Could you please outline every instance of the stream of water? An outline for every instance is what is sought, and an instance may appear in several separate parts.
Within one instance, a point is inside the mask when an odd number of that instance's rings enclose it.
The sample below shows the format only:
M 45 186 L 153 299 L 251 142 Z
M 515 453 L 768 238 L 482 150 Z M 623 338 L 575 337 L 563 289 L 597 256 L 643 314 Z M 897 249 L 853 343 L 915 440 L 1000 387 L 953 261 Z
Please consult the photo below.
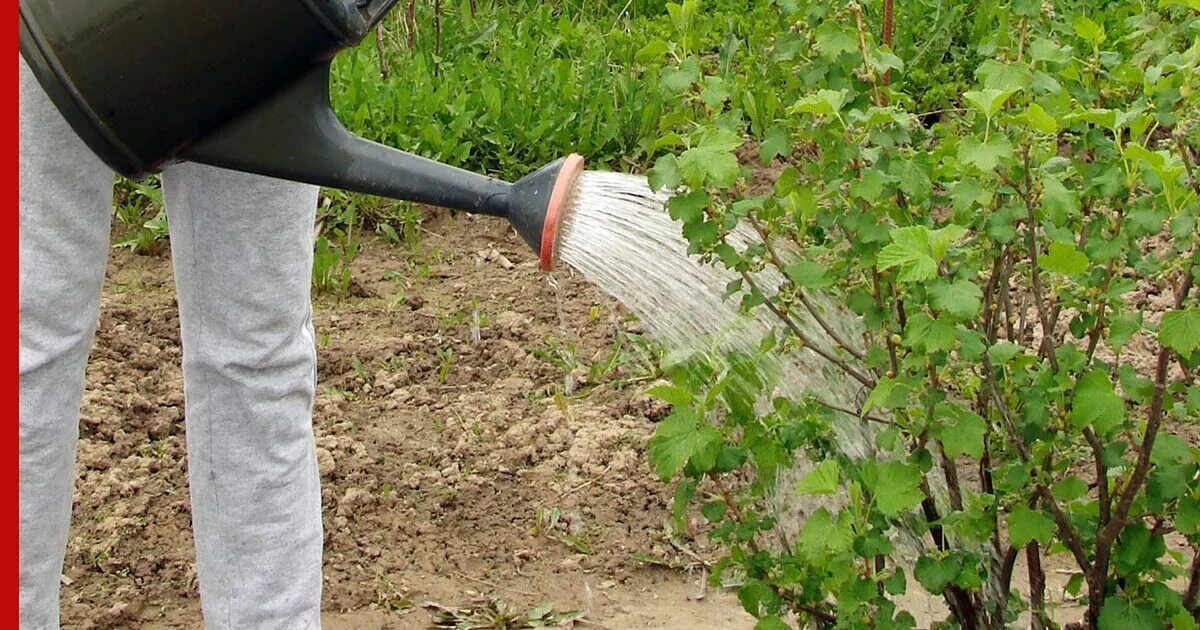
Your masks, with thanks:
M 687 252 L 688 245 L 677 222 L 666 211 L 667 195 L 651 191 L 644 176 L 588 171 L 582 175 L 571 211 L 564 217 L 559 248 L 560 259 L 628 307 L 675 360 L 700 352 L 717 359 L 725 352 L 736 349 L 753 355 L 768 332 L 781 326 L 779 320 L 765 308 L 743 314 L 736 295 L 726 299 L 726 287 L 740 276 L 722 266 L 705 264 Z M 853 402 L 862 386 L 811 350 L 771 353 L 772 365 L 764 365 L 777 382 L 777 394 L 798 400 L 809 394 L 843 408 L 858 408 Z M 827 323 L 844 339 L 861 339 L 857 317 L 817 294 L 810 297 Z M 829 349 L 835 348 L 827 334 L 807 312 L 797 312 L 792 316 L 800 331 Z M 767 294 L 775 293 L 784 280 L 773 268 L 754 274 L 755 283 Z M 740 229 L 730 235 L 729 243 L 739 250 L 759 240 L 751 229 Z M 848 454 L 862 457 L 870 446 L 858 444 L 865 436 L 856 419 L 849 433 L 856 436 Z
M 644 176 L 588 171 L 581 175 L 574 201 L 562 224 L 559 258 L 626 306 L 640 318 L 649 333 L 667 348 L 669 358 L 678 360 L 699 351 L 717 362 L 730 349 L 754 354 L 765 335 L 781 324 L 765 307 L 743 314 L 737 296 L 725 298 L 726 287 L 740 276 L 722 266 L 705 264 L 690 254 L 680 226 L 666 212 L 667 195 L 651 191 Z M 859 383 L 809 349 L 771 352 L 759 366 L 774 384 L 773 395 L 798 400 L 811 395 L 842 409 L 858 409 L 857 401 L 867 394 Z M 833 425 L 839 447 L 850 457 L 865 458 L 875 450 L 872 427 L 852 414 L 840 413 Z M 861 340 L 861 330 L 858 318 L 821 295 L 810 296 L 825 322 L 843 339 Z M 796 312 L 793 319 L 804 335 L 830 349 L 835 348 L 829 336 L 808 313 Z M 781 508 L 793 517 L 780 520 L 795 528 L 821 502 L 807 499 L 802 502 L 784 497 Z M 756 283 L 768 296 L 776 291 L 784 279 L 776 272 L 768 269 L 753 276 Z M 740 250 L 758 239 L 753 229 L 741 229 L 730 235 L 730 244 Z M 798 478 L 810 467 L 808 462 L 799 461 L 796 468 L 782 474 Z M 792 487 L 781 477 L 780 488 Z

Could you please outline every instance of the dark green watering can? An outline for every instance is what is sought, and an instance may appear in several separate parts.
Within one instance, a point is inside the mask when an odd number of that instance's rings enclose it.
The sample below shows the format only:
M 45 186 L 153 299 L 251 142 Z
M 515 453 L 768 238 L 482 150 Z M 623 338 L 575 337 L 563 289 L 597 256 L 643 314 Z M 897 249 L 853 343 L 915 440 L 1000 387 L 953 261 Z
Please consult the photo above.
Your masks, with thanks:
M 163 165 L 181 159 L 269 176 L 507 218 L 539 256 L 544 269 L 553 267 L 559 217 L 568 202 L 584 160 L 575 154 L 546 166 L 512 185 L 367 141 L 347 131 L 334 115 L 329 98 L 329 65 L 336 52 L 358 44 L 397 0 L 20 0 L 20 50 L 44 89 L 80 137 L 116 172 L 135 177 L 159 171 Z

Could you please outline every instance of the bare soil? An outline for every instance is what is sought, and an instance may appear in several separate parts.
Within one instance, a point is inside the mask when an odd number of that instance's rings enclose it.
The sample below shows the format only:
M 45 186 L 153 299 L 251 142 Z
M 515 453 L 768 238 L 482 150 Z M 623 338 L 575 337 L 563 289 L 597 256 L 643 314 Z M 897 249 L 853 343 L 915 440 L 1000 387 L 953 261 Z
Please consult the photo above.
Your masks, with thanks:
M 599 291 L 560 271 L 555 288 L 504 222 L 430 212 L 418 244 L 392 246 L 373 241 L 354 261 L 351 294 L 341 298 L 320 295 L 315 299 L 320 389 L 313 414 L 323 486 L 326 540 L 324 606 L 326 628 L 425 628 L 431 623 L 426 601 L 454 607 L 480 597 L 499 598 L 526 610 L 547 603 L 560 610 L 587 610 L 590 621 L 608 628 L 740 629 L 754 626 L 729 593 L 704 590 L 693 556 L 699 544 L 666 539 L 671 488 L 659 481 L 645 460 L 645 444 L 665 409 L 642 393 L 656 379 L 654 359 L 635 324 Z M 73 528 L 63 579 L 64 628 L 192 628 L 201 626 L 189 513 L 178 322 L 169 258 L 113 251 L 83 407 Z M 659 558 L 671 568 L 635 560 L 635 554 Z

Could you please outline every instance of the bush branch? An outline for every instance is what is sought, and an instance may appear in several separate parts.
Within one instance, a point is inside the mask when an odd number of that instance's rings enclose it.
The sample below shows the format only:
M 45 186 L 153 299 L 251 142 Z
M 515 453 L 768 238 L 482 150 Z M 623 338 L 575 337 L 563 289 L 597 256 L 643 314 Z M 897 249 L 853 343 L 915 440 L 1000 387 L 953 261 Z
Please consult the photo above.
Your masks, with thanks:
M 771 299 L 762 292 L 748 272 L 744 270 L 740 272 L 743 279 L 752 291 L 756 292 L 763 296 L 764 302 L 767 306 L 786 327 L 795 336 L 809 349 L 832 363 L 866 387 L 874 389 L 875 385 L 874 381 L 854 368 L 832 353 L 814 344 L 799 328 L 786 313 L 781 310 Z
M 811 301 L 802 287 L 797 285 L 797 295 L 804 307 L 823 330 L 835 341 L 837 345 L 850 354 L 861 361 L 866 361 L 866 355 L 852 346 L 833 329 Z M 750 218 L 749 221 L 758 234 L 773 264 L 781 274 L 786 275 L 784 271 L 785 265 L 781 258 L 770 243 L 770 239 L 764 227 L 755 218 Z
M 1191 564 L 1189 582 L 1183 600 L 1183 605 L 1194 617 L 1200 617 L 1200 608 L 1197 608 L 1197 601 L 1200 594 L 1200 546 L 1193 546 L 1193 558 Z
M 1168 369 L 1173 352 L 1164 345 L 1160 345 L 1155 372 L 1153 397 L 1135 468 L 1121 492 L 1110 521 L 1097 533 L 1093 566 L 1088 580 L 1089 588 L 1088 623 L 1096 625 L 1105 594 L 1104 588 L 1113 547 L 1119 535 L 1125 526 L 1134 500 L 1143 487 L 1151 466 L 1151 454 L 1164 414 L 1164 403 Z M 1176 293 L 1175 309 L 1181 308 L 1192 286 L 1193 280 L 1190 268 L 1184 270 L 1184 276 Z

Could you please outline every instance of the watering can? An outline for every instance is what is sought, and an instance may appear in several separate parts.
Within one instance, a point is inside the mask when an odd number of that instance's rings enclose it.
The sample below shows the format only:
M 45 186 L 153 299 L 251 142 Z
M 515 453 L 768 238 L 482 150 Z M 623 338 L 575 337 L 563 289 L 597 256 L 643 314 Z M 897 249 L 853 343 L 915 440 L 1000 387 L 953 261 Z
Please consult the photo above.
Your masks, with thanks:
M 330 62 L 338 51 L 357 45 L 392 7 L 396 0 L 27 0 L 20 0 L 19 50 L 44 89 L 81 139 L 116 172 L 131 177 L 145 176 L 174 161 L 185 160 L 267 176 L 506 218 L 538 256 L 543 270 L 554 267 L 558 224 L 583 165 L 583 158 L 572 153 L 511 184 L 383 146 L 354 135 L 337 120 L 330 103 Z

